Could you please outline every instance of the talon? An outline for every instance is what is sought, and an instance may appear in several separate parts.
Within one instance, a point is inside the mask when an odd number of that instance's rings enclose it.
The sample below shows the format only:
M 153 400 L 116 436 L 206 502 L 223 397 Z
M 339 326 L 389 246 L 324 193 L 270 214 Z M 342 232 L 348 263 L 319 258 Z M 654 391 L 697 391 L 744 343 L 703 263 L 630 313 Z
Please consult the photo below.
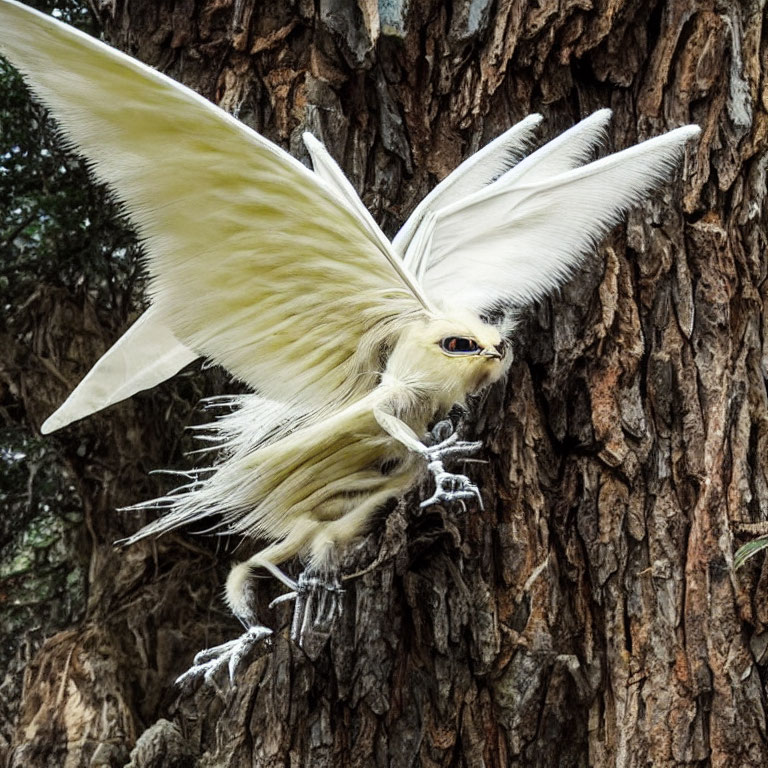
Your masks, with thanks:
M 317 576 L 306 575 L 306 571 L 299 576 L 296 592 L 281 596 L 272 602 L 283 602 L 295 597 L 296 603 L 291 624 L 290 636 L 292 641 L 306 653 L 309 658 L 313 660 L 318 657 L 331 633 L 336 621 L 342 612 L 341 594 L 343 593 L 339 579 L 335 576 L 326 581 Z
M 241 657 L 238 655 L 234 654 L 229 658 L 228 667 L 228 673 L 230 685 L 234 687 L 235 683 L 235 676 Z
M 240 637 L 217 646 L 201 651 L 195 655 L 192 667 L 176 679 L 176 684 L 182 686 L 202 676 L 205 682 L 213 682 L 215 676 L 222 667 L 227 666 L 230 683 L 234 685 L 235 674 L 240 663 L 254 645 L 272 634 L 271 630 L 263 626 L 256 625 L 251 627 Z
M 277 597 L 271 601 L 268 607 L 271 609 L 277 605 L 297 599 L 297 591 L 292 591 Z
M 316 614 L 314 618 L 313 625 L 315 627 L 320 627 L 324 622 L 325 618 L 324 614 L 328 613 L 329 591 L 323 591 L 316 600 Z
M 421 510 L 436 503 L 460 503 L 466 513 L 466 506 L 463 500 L 475 499 L 480 509 L 484 509 L 482 499 L 478 487 L 465 475 L 445 472 L 441 459 L 435 459 L 427 466 L 435 478 L 435 490 L 432 496 L 420 503 Z M 473 448 L 481 444 L 470 444 Z M 458 446 L 453 446 L 449 450 L 453 450 Z

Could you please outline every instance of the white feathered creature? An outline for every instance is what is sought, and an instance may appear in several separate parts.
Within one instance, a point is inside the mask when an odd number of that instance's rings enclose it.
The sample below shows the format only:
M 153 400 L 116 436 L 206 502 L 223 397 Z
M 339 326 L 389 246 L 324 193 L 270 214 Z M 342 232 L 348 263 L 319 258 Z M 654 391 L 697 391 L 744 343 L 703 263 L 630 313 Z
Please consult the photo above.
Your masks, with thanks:
M 436 477 L 436 492 L 425 504 L 480 498 L 469 478 L 444 471 L 443 460 L 478 448 L 451 435 L 439 442 L 428 440 L 428 428 L 452 408 L 502 376 L 510 361 L 503 331 L 487 318 L 534 301 L 565 282 L 598 241 L 631 208 L 672 175 L 698 126 L 686 126 L 594 162 L 587 162 L 604 137 L 610 111 L 601 110 L 529 156 L 521 160 L 542 117 L 530 115 L 466 161 L 425 198 L 390 244 L 322 144 L 305 133 L 314 172 L 196 93 L 117 50 L 12 0 L 0 0 L 0 52 L 20 70 L 33 93 L 47 106 L 72 144 L 90 161 L 94 174 L 117 193 L 142 239 L 151 280 L 151 307 L 99 362 L 43 428 L 46 433 L 163 381 L 200 355 L 222 365 L 258 393 L 238 398 L 236 411 L 210 427 L 222 445 L 222 460 L 181 492 L 160 500 L 167 513 L 135 535 L 133 540 L 206 519 L 213 528 L 272 541 L 271 545 L 231 571 L 226 596 L 233 611 L 252 626 L 243 638 L 199 655 L 193 671 L 211 673 L 227 660 L 232 674 L 247 645 L 268 634 L 251 613 L 248 584 L 252 570 L 264 566 L 291 586 L 297 602 L 292 636 L 301 642 L 311 630 L 327 634 L 339 607 L 333 554 L 365 529 L 375 509 L 413 486 L 428 467 Z M 296 585 L 275 566 L 298 554 L 305 558 L 306 570 Z

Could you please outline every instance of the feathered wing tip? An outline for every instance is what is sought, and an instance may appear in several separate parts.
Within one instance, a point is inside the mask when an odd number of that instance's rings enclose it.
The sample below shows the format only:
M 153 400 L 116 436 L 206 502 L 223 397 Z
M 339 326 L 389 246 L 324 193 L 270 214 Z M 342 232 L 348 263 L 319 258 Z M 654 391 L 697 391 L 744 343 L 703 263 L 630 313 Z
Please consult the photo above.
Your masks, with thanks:
M 491 184 L 477 191 L 475 195 L 480 198 L 501 192 L 523 183 L 537 183 L 583 165 L 593 157 L 596 150 L 607 139 L 607 129 L 612 116 L 612 111 L 606 108 L 597 111 L 570 128 L 523 159 Z M 471 204 L 473 198 L 467 197 L 453 204 L 458 208 Z M 441 215 L 450 215 L 451 207 L 441 210 Z
M 439 219 L 449 219 L 453 213 L 459 213 L 474 201 L 516 186 L 524 182 L 534 183 L 570 170 L 587 162 L 604 139 L 612 113 L 610 109 L 601 109 L 583 120 L 517 163 L 486 185 L 473 190 L 462 198 L 455 195 L 438 197 L 431 209 L 425 212 L 408 246 L 405 260 L 416 275 L 418 280 L 423 281 L 426 271 L 435 265 L 435 255 L 432 249 L 432 241 Z M 499 138 L 504 138 L 519 126 L 515 127 Z M 470 164 L 474 156 L 465 162 Z M 532 116 L 540 119 L 539 115 Z
M 405 255 L 423 220 L 428 214 L 450 205 L 485 187 L 518 162 L 530 148 L 536 130 L 543 119 L 542 115 L 534 113 L 519 122 L 466 159 L 433 189 L 417 206 L 393 240 L 393 247 L 401 256 L 405 256 L 406 264 L 412 267 L 412 262 Z
M 322 143 L 309 132 L 304 132 L 302 137 L 312 160 L 314 171 L 338 197 L 341 203 L 353 213 L 378 245 L 382 253 L 414 295 L 418 298 L 423 307 L 429 311 L 434 312 L 434 308 L 413 274 L 401 260 L 393 249 L 392 245 L 365 206 L 351 183 Z
M 538 180 L 535 174 L 522 176 L 520 183 L 491 185 L 464 203 L 436 216 L 423 283 L 429 295 L 439 302 L 451 301 L 478 312 L 501 305 L 522 307 L 563 284 L 586 255 L 596 247 L 600 238 L 622 219 L 628 210 L 639 204 L 655 189 L 670 178 L 684 153 L 686 143 L 700 133 L 698 126 L 686 126 L 578 168 Z
M 180 342 L 159 318 L 155 310 L 150 308 L 131 327 L 98 361 L 66 400 L 41 426 L 41 433 L 47 434 L 123 400 L 140 391 L 151 388 L 171 377 L 199 356 Z

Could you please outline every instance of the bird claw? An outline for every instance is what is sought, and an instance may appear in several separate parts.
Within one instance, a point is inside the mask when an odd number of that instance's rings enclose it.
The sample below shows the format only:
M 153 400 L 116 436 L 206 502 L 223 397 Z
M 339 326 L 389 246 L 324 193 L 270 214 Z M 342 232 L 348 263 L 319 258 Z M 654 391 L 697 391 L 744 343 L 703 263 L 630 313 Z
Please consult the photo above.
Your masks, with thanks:
M 195 655 L 192 667 L 176 679 L 176 684 L 183 686 L 202 676 L 205 682 L 210 683 L 222 667 L 227 666 L 230 684 L 234 686 L 234 681 L 237 670 L 241 662 L 255 645 L 272 634 L 272 630 L 262 626 L 257 625 L 248 628 L 246 632 L 238 638 L 208 649 L 204 649 Z
M 482 447 L 482 442 L 478 441 L 464 441 L 458 440 L 458 435 L 453 432 L 449 437 L 437 444 L 426 449 L 426 455 L 430 463 L 435 462 L 441 462 L 446 459 L 463 458 L 468 454 L 474 453 Z
M 478 488 L 467 476 L 444 471 L 443 461 L 447 459 L 464 458 L 482 447 L 482 442 L 460 441 L 450 422 L 446 420 L 435 425 L 431 434 L 434 444 L 426 448 L 425 455 L 428 461 L 428 467 L 435 479 L 436 488 L 432 496 L 421 503 L 419 508 L 423 509 L 434 504 L 459 503 L 466 512 L 465 500 L 475 499 L 481 510 L 484 509 L 482 499 Z
M 327 581 L 318 576 L 301 573 L 298 579 L 295 590 L 280 596 L 271 602 L 270 607 L 291 600 L 296 600 L 291 629 L 291 640 L 314 661 L 320 654 L 342 612 L 341 596 L 343 592 L 339 578 L 335 575 Z M 199 652 L 194 658 L 192 666 L 175 680 L 177 685 L 184 686 L 201 677 L 207 683 L 212 683 L 221 668 L 227 667 L 230 684 L 234 686 L 236 673 L 242 661 L 255 645 L 272 634 L 272 630 L 263 626 L 250 626 L 245 633 L 238 638 Z
M 305 573 L 299 574 L 296 590 L 280 596 L 271 602 L 270 607 L 292 599 L 296 599 L 291 628 L 291 640 L 306 653 L 313 662 L 320 654 L 332 632 L 338 618 L 342 613 L 341 596 L 343 592 L 339 578 L 336 574 L 327 580 L 315 575 Z
M 458 502 L 466 512 L 465 500 L 475 499 L 480 509 L 484 509 L 482 498 L 478 488 L 467 476 L 443 471 L 442 466 L 435 473 L 436 489 L 432 496 L 420 503 L 420 508 L 423 509 L 434 504 L 444 504 Z

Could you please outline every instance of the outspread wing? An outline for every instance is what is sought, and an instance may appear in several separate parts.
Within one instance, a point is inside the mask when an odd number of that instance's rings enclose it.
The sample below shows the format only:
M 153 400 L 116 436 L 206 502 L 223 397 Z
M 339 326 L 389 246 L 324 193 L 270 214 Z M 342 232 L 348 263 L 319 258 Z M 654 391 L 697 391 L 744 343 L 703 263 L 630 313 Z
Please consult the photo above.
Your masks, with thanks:
M 558 144 L 554 153 L 547 145 L 484 189 L 431 215 L 429 230 L 419 233 L 422 239 L 416 273 L 429 297 L 439 303 L 459 304 L 479 313 L 500 306 L 523 306 L 563 284 L 586 255 L 595 248 L 600 238 L 622 219 L 624 214 L 670 177 L 682 157 L 686 141 L 700 133 L 698 126 L 686 126 L 578 168 L 572 167 L 603 129 L 597 119 L 588 131 L 573 131 L 568 141 Z M 577 151 L 573 152 L 569 141 L 575 140 Z
M 97 362 L 66 400 L 41 426 L 41 433 L 48 434 L 130 397 L 139 392 L 153 387 L 172 377 L 199 356 L 176 338 L 167 326 L 159 320 L 156 308 L 149 308 Z M 313 162 L 314 170 L 326 184 L 340 194 L 344 204 L 349 206 L 375 237 L 383 236 L 352 186 L 322 144 L 309 133 L 304 133 L 304 140 Z M 267 408 L 275 408 L 272 402 Z
M 429 304 L 382 236 L 375 236 L 324 182 L 293 158 L 191 90 L 96 40 L 12 0 L 0 0 L 0 50 L 22 73 L 30 87 L 53 114 L 76 149 L 90 159 L 94 173 L 118 194 L 145 244 L 155 316 L 187 347 L 218 362 L 268 397 L 299 403 L 311 410 L 350 394 L 350 388 L 365 388 L 365 376 L 375 380 L 377 347 L 397 318 L 429 308 Z

